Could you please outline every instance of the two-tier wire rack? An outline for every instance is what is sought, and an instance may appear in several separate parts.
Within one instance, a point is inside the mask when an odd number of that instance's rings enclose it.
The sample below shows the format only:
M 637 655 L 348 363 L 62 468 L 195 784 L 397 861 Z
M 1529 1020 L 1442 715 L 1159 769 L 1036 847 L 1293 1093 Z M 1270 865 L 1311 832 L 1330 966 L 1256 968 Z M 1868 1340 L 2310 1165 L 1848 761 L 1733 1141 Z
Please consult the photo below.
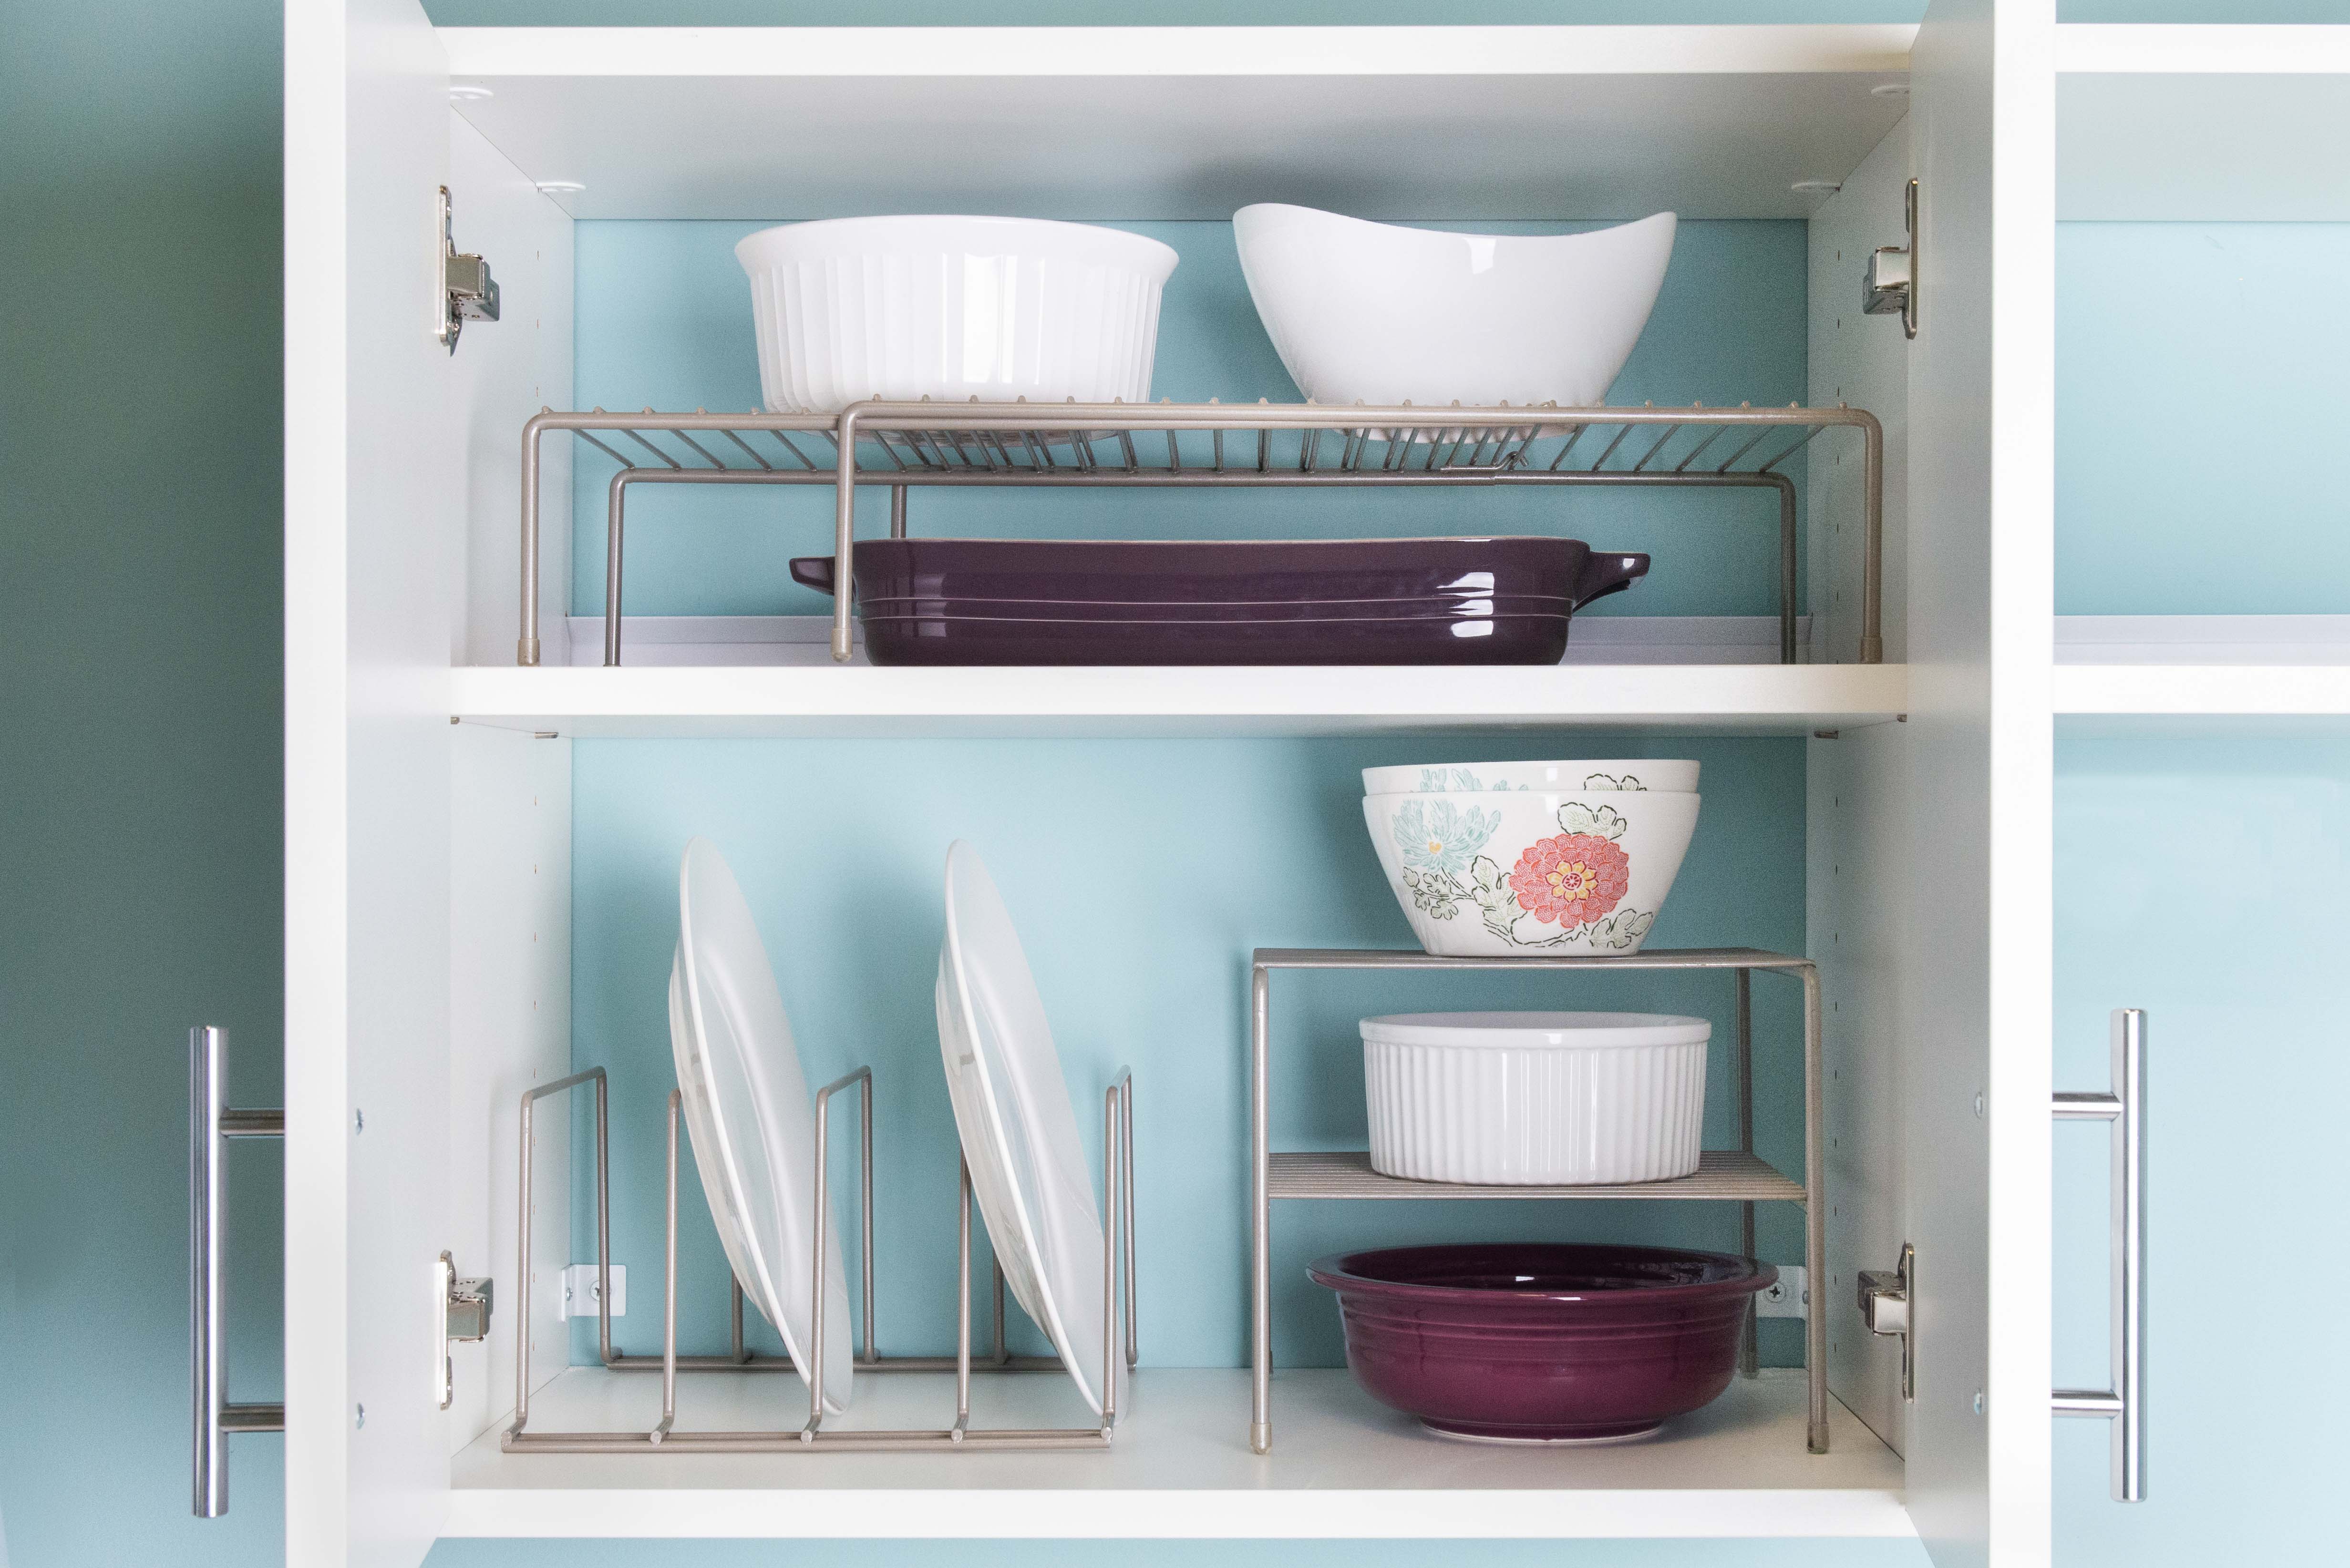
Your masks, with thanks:
M 619 464 L 608 483 L 604 663 L 620 664 L 627 506 L 629 491 L 639 485 L 830 485 L 836 488 L 832 659 L 852 658 L 856 489 L 887 487 L 891 537 L 908 536 L 910 491 L 931 486 L 1235 487 L 1537 485 L 1772 489 L 1778 496 L 1780 661 L 1797 661 L 1798 504 L 1789 462 L 1826 430 L 1859 432 L 1864 503 L 1858 663 L 1881 662 L 1883 431 L 1874 414 L 1846 407 L 1383 407 L 1257 403 L 1056 404 L 863 401 L 836 414 L 544 411 L 527 421 L 522 438 L 519 664 L 540 663 L 539 594 L 543 446 L 547 434 L 567 431 Z

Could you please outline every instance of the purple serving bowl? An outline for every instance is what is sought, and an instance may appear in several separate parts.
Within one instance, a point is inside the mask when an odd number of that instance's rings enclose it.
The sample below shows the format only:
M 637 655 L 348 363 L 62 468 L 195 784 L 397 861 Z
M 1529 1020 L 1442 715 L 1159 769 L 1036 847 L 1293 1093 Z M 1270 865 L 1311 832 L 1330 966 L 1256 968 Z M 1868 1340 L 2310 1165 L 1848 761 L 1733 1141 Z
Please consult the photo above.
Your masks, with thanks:
M 1381 540 L 1158 542 L 899 539 L 863 542 L 857 548 L 858 599 L 868 656 L 876 664 L 1549 664 L 1564 655 L 1572 611 L 1646 575 L 1647 556 L 1596 553 L 1581 541 L 1529 537 Z M 822 592 L 833 591 L 833 560 L 806 556 L 791 561 L 794 578 Z
M 1367 1394 L 1444 1435 L 1488 1440 L 1559 1442 L 1614 1440 L 1648 1433 L 1669 1417 L 1700 1408 L 1722 1394 L 1734 1372 L 1740 1332 L 1751 1298 L 1777 1279 L 1775 1267 L 1733 1255 L 1603 1244 L 1475 1243 L 1411 1247 L 1334 1255 L 1314 1262 L 1308 1275 L 1339 1296 L 1349 1369 Z

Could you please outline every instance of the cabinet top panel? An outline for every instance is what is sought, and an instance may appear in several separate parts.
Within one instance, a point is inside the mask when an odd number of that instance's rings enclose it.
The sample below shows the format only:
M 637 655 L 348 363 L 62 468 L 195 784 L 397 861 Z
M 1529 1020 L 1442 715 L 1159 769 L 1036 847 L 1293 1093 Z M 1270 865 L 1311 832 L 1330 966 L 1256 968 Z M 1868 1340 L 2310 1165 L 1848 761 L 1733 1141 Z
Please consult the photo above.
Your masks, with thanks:
M 575 218 L 784 219 L 926 210 L 1126 220 L 1223 218 L 1249 202 L 1287 201 L 1378 218 L 1630 217 L 1668 209 L 1693 218 L 1804 218 L 1906 113 L 1910 26 L 856 28 L 442 28 L 457 109 L 534 181 L 578 186 L 551 193 Z

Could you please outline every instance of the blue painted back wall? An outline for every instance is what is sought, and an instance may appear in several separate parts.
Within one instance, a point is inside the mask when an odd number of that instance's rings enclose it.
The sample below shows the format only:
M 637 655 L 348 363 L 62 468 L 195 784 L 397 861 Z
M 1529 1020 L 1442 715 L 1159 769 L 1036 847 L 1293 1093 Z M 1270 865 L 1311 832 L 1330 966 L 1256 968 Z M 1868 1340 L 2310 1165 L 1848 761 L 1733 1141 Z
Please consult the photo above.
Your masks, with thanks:
M 2064 223 L 2058 228 L 2056 611 L 2066 614 L 2350 614 L 2350 501 L 2331 472 L 2350 405 L 2350 319 L 2308 302 L 2334 296 L 2350 265 L 2350 223 Z M 2334 21 L 2350 11 L 2334 0 Z
M 1775 614 L 1778 573 L 1776 496 L 1760 490 L 1667 493 L 1513 487 L 1431 492 L 1139 490 L 1042 493 L 1013 490 L 916 491 L 910 502 L 916 534 L 1022 537 L 1334 537 L 1491 532 L 1568 532 L 1604 548 L 1652 551 L 1657 562 L 1648 578 L 1593 613 L 1657 615 Z M 747 283 L 732 247 L 763 222 L 592 222 L 577 223 L 575 407 L 754 409 L 761 404 Z M 1802 222 L 1685 223 L 1657 307 L 1610 400 L 1617 402 L 1786 404 L 1806 396 L 1806 238 Z M 830 553 L 834 500 L 829 489 L 645 487 L 630 495 L 626 607 L 630 614 L 827 614 L 831 601 L 789 581 L 790 556 Z M 1181 258 L 1164 292 L 1153 395 L 1185 401 L 1300 400 L 1251 304 L 1228 223 L 1122 223 L 1172 245 Z M 603 612 L 608 457 L 582 446 L 574 492 L 574 613 Z M 1564 234 L 1603 223 L 1534 222 L 1472 225 L 1478 232 Z M 886 527 L 885 493 L 870 487 L 861 496 L 868 535 Z

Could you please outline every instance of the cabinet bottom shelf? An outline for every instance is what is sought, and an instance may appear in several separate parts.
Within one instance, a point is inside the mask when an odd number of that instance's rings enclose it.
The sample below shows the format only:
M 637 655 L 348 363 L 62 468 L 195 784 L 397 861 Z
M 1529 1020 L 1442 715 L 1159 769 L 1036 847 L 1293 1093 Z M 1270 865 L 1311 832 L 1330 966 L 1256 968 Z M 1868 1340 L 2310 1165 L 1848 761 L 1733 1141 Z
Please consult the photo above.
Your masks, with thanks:
M 1440 1440 L 1364 1396 L 1343 1369 L 1295 1370 L 1276 1374 L 1274 1451 L 1253 1456 L 1248 1448 L 1249 1375 L 1245 1370 L 1146 1368 L 1134 1376 L 1131 1412 L 1108 1451 L 959 1454 L 508 1454 L 499 1448 L 504 1419 L 454 1458 L 445 1534 L 479 1537 L 920 1538 L 1541 1538 L 1914 1536 L 1902 1500 L 1903 1461 L 1840 1404 L 1831 1401 L 1832 1452 L 1807 1454 L 1802 1373 L 1770 1369 L 1647 1441 L 1579 1449 L 1499 1448 Z M 659 1417 L 659 1377 L 574 1366 L 533 1395 L 532 1428 L 650 1428 Z M 790 1428 L 805 1417 L 805 1386 L 790 1376 L 681 1374 L 679 1430 Z M 1088 1415 L 1064 1376 L 1033 1373 L 975 1379 L 974 1425 L 1079 1426 Z M 954 1404 L 950 1374 L 863 1376 L 844 1428 L 931 1427 Z

